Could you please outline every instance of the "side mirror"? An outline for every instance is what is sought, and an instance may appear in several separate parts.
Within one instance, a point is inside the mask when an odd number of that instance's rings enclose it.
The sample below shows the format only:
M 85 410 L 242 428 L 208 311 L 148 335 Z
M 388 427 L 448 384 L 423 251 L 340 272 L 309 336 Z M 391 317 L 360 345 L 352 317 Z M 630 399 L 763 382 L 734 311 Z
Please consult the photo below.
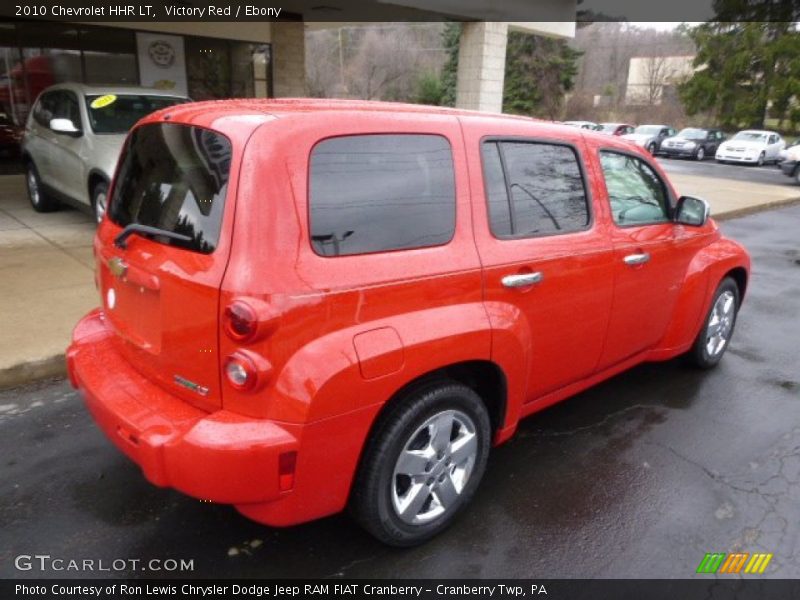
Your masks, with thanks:
M 75 127 L 74 123 L 70 119 L 64 118 L 55 118 L 49 121 L 49 127 L 53 132 L 71 135 L 78 135 L 82 132 Z
M 692 226 L 701 227 L 706 224 L 710 215 L 710 207 L 707 201 L 700 198 L 689 196 L 681 196 L 678 201 L 674 219 L 676 223 Z

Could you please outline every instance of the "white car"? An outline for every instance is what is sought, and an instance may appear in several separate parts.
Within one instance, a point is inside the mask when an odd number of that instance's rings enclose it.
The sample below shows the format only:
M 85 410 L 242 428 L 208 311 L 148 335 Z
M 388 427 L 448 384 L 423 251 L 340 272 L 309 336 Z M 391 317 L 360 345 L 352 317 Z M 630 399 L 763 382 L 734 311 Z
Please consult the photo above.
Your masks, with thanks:
M 582 129 L 585 129 L 595 131 L 599 129 L 599 125 L 597 123 L 588 121 L 563 121 L 563 124 Z
M 718 162 L 732 162 L 762 165 L 768 162 L 777 163 L 780 158 L 780 153 L 785 147 L 785 142 L 779 134 L 775 132 L 759 130 L 745 130 L 738 133 L 731 139 L 725 142 L 718 147 L 715 157 Z

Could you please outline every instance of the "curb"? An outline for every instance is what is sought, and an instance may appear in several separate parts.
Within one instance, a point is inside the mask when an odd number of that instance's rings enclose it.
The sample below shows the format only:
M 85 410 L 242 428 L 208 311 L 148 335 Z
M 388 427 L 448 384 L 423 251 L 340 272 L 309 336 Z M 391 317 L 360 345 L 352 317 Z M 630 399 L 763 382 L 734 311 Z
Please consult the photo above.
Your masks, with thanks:
M 712 213 L 711 217 L 716 221 L 723 221 L 737 218 L 770 210 L 789 206 L 800 203 L 800 196 L 773 201 L 762 204 L 750 206 L 731 210 L 716 214 Z
M 64 352 L 46 358 L 17 364 L 0 370 L 0 390 L 16 387 L 35 382 L 40 380 L 66 376 L 66 362 Z M 727 211 L 711 216 L 717 221 L 729 220 L 765 211 L 789 206 L 800 203 L 800 196 Z
M 0 390 L 19 386 L 50 378 L 66 376 L 66 362 L 64 353 L 60 353 L 46 358 L 20 363 L 0 370 Z

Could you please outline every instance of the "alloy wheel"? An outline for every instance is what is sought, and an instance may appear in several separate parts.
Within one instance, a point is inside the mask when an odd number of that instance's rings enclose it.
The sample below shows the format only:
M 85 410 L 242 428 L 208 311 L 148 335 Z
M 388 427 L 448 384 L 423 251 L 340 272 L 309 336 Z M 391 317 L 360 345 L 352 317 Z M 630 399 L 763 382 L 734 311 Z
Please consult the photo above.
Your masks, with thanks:
M 726 290 L 717 299 L 711 313 L 706 330 L 706 351 L 710 357 L 714 357 L 722 353 L 730 337 L 733 327 L 735 316 L 735 308 L 736 301 L 733 292 Z
M 97 223 L 101 222 L 105 213 L 106 209 L 107 196 L 106 192 L 98 192 L 95 197 L 94 210 Z
M 391 499 L 396 514 L 405 523 L 416 525 L 430 522 L 442 516 L 456 505 L 472 474 L 478 451 L 478 442 L 476 425 L 468 415 L 458 410 L 445 410 L 430 417 L 409 437 L 398 457 L 394 469 L 391 486 Z
M 27 182 L 29 194 L 31 201 L 34 206 L 38 206 L 40 203 L 40 192 L 37 178 L 33 170 L 29 168 L 27 175 Z

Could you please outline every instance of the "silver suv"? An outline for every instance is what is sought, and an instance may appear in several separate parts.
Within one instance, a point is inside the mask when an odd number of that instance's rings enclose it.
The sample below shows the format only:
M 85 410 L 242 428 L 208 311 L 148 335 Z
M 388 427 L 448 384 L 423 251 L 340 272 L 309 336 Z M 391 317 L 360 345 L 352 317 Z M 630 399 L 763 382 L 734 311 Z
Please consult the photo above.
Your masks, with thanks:
M 27 120 L 22 149 L 29 197 L 32 207 L 39 212 L 49 212 L 57 209 L 64 202 L 80 207 L 90 206 L 98 222 L 102 219 L 105 209 L 109 183 L 114 172 L 121 148 L 129 129 L 140 119 L 155 110 L 190 101 L 171 92 L 137 87 L 96 87 L 70 83 L 49 87 L 40 94 Z

